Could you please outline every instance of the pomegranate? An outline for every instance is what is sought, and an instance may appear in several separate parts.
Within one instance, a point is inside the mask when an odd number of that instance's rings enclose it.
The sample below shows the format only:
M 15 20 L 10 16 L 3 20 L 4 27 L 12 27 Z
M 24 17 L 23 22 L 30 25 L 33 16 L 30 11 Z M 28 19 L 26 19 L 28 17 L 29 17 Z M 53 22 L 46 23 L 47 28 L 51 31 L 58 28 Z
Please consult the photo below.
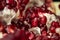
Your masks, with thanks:
M 46 36 L 47 34 L 48 33 L 44 30 L 43 32 L 42 30 L 42 36 Z
M 13 0 L 8 0 L 7 3 L 9 9 L 15 8 L 17 6 L 17 2 Z
M 36 16 L 35 13 L 30 14 L 32 15 L 31 18 L 34 18 Z
M 43 17 L 40 17 L 40 24 L 41 24 L 45 25 L 47 21 L 47 19 L 44 15 Z
M 54 33 L 52 37 L 53 39 L 58 40 L 59 40 L 59 34 L 55 33 Z
M 56 30 L 55 32 L 56 28 L 59 28 L 59 23 L 54 21 L 51 23 L 50 31 L 53 33 L 56 33 Z
M 22 4 L 23 2 L 25 5 L 30 1 L 28 0 L 23 0 Z
M 0 32 L 4 32 L 4 26 L 0 21 Z
M 20 12 L 21 16 L 25 15 L 23 14 L 25 9 L 25 7 L 29 1 L 30 0 L 18 0 Z
M 27 17 L 28 16 L 30 17 L 28 18 L 33 18 L 38 16 L 37 13 L 37 7 L 31 7 L 33 8 L 28 8 L 26 12 L 27 15 L 28 13 Z M 29 15 L 30 15 L 31 16 L 29 16 Z
M 51 26 L 50 29 L 51 32 L 54 33 L 55 33 L 55 29 L 57 29 L 53 26 Z
M 60 32 L 59 31 L 60 31 L 60 27 L 59 26 L 60 26 L 60 24 L 57 21 L 55 21 L 56 20 L 56 18 L 54 14 L 49 14 L 49 13 L 53 13 L 47 9 L 47 7 L 45 7 L 45 5 L 43 5 L 43 2 L 42 2 L 43 0 L 8 0 L 6 2 L 7 4 L 6 8 L 4 2 L 2 2 L 2 0 L 1 1 L 0 3 L 1 5 L 0 5 L 0 10 L 3 10 L 3 20 L 4 20 L 4 22 L 6 22 L 7 25 L 7 29 L 6 30 L 9 33 L 7 35 L 9 35 L 10 32 L 12 34 L 15 33 L 15 30 L 17 30 L 18 31 L 18 33 L 16 32 L 17 34 L 14 35 L 15 37 L 14 40 L 39 40 L 40 39 L 40 40 L 55 40 L 55 39 L 58 40 L 58 38 L 59 36 L 57 34 L 59 34 L 60 35 Z M 14 19 L 16 15 L 16 12 L 15 12 L 16 9 L 15 8 L 17 8 L 17 10 L 21 11 L 19 13 L 20 13 L 20 15 L 18 14 L 19 15 L 19 19 L 16 18 L 16 19 Z M 4 28 L 0 27 L 0 31 Z M 47 30 L 49 30 L 49 32 Z M 54 33 L 57 33 L 57 34 Z M 7 12 L 7 11 L 9 11 Z M 14 20 L 12 21 L 12 20 Z M 51 22 L 53 22 L 51 23 Z M 49 33 L 49 32 L 51 32 Z M 52 33 L 50 34 L 50 33 Z M 4 9 L 4 10 L 3 10 Z M 15 10 L 14 9 L 15 9 Z M 13 13 L 14 13 L 14 14 Z M 1 24 L 2 25 L 2 24 Z M 48 34 L 49 34 L 49 35 Z M 48 37 L 47 36 L 48 36 Z M 40 37 L 40 38 L 39 37 Z
M 55 27 L 59 27 L 59 23 L 54 21 L 50 24 Z
M 6 5 L 6 0 L 1 0 L 0 3 L 0 11 L 3 10 Z
M 6 29 L 7 32 L 10 33 L 14 33 L 16 28 L 16 26 L 14 25 L 8 25 L 8 27 Z
M 32 19 L 31 23 L 32 27 L 34 27 L 38 26 L 38 20 L 39 19 L 36 18 Z
M 29 39 L 32 40 L 34 37 L 34 33 L 32 32 L 30 32 Z
M 29 40 L 29 38 L 31 33 L 27 31 L 21 29 L 18 33 L 15 40 Z

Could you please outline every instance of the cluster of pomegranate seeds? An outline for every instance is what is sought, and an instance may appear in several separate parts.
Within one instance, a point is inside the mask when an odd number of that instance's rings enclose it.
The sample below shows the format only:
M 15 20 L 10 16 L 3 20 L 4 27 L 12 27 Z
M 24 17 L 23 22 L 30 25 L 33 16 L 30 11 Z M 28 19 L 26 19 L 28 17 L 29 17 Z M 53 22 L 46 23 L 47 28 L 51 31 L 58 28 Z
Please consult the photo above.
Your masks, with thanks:
M 7 2 L 5 0 L 3 1 L 1 0 L 0 3 L 0 11 L 3 10 L 6 4 L 5 2 Z
M 36 3 L 38 5 L 36 0 L 0 0 L 0 15 L 1 13 L 0 18 L 1 18 L 0 21 L 0 33 L 1 37 L 0 35 L 0 40 L 60 40 L 60 20 L 58 21 L 55 15 L 49 10 L 47 8 L 43 3 L 43 5 L 39 7 L 40 6 L 36 6 Z M 6 23 L 6 19 L 7 19 L 9 20 L 11 20 Z M 4 15 L 4 13 L 5 12 L 6 12 L 6 15 Z M 7 24 L 7 23 L 12 23 L 8 25 Z M 6 11 L 3 12 L 3 10 L 7 10 Z M 5 18 L 3 17 L 7 16 L 5 20 Z M 18 13 L 18 17 L 16 16 Z M 26 9 L 27 4 L 28 6 Z M 28 4 L 32 3 L 31 4 L 31 5 Z M 26 13 L 25 14 L 25 15 L 22 14 Z M 50 26 L 47 25 L 48 23 L 49 25 Z M 17 13 L 15 14 L 12 13 Z M 13 16 L 11 15 L 12 14 L 13 14 Z M 37 0 L 39 1 L 41 0 Z M 9 18 L 11 19 L 8 19 Z

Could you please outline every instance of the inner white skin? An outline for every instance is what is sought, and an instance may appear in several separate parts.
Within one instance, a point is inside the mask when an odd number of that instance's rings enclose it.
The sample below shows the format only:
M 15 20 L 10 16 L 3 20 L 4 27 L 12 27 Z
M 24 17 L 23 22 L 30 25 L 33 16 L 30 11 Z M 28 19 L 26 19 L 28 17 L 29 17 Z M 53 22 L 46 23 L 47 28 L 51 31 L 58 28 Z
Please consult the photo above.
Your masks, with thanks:
M 28 30 L 31 32 L 32 31 L 36 36 L 41 35 L 41 31 L 39 27 L 35 27 Z
M 55 29 L 56 33 L 58 33 L 60 36 L 60 28 L 57 28 Z
M 0 16 L 3 18 L 2 21 L 6 22 L 7 25 L 10 25 L 11 23 L 11 21 L 16 15 L 15 11 L 12 9 L 11 10 L 6 7 L 5 7 L 3 11 L 1 12 L 4 13 Z

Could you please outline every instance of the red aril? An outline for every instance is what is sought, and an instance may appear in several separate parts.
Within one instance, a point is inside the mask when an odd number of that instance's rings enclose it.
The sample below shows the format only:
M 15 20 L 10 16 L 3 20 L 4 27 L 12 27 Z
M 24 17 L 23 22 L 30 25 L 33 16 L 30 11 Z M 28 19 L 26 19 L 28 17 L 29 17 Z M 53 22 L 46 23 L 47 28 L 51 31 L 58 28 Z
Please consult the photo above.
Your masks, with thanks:
M 39 19 L 35 18 L 31 20 L 31 24 L 33 28 L 34 27 L 38 26 L 38 20 Z

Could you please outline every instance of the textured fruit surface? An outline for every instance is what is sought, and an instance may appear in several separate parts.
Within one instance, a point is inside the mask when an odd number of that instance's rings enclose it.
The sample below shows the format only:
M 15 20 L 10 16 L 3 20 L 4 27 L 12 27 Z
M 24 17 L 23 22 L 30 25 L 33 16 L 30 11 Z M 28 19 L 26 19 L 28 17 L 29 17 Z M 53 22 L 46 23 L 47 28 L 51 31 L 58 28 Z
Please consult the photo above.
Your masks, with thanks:
M 48 10 L 48 7 L 50 6 L 51 8 L 51 5 L 49 5 L 46 6 L 47 5 L 43 3 L 47 3 L 43 0 L 0 0 L 0 40 L 60 40 L 60 22 L 59 18 L 56 18 L 58 17 L 54 14 L 53 14 L 51 10 Z M 47 0 L 49 1 L 49 4 L 50 4 L 50 1 L 53 1 L 51 0 Z

